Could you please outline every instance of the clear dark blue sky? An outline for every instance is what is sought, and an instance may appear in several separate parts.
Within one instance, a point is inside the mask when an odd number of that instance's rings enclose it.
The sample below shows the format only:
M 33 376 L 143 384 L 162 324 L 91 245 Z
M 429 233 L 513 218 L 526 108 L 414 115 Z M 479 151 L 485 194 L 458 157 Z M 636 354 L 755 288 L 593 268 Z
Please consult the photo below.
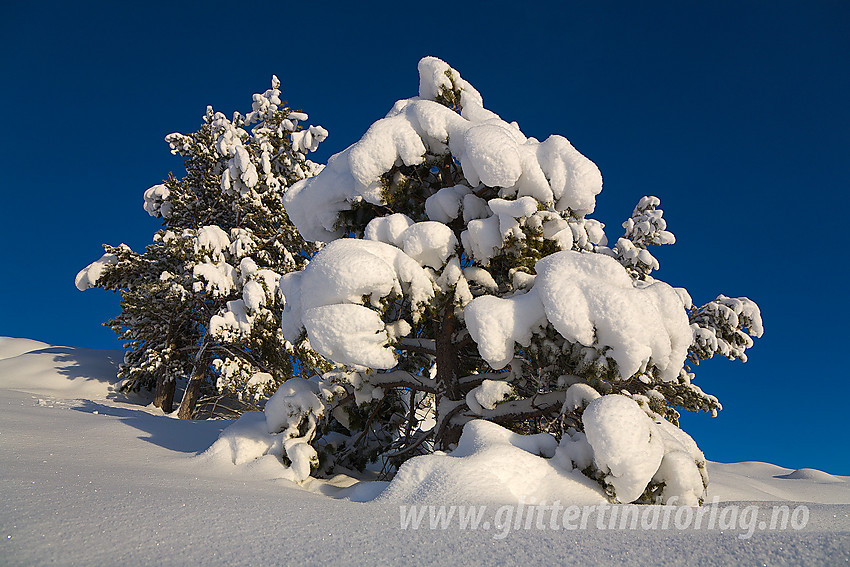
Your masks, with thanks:
M 600 166 L 605 182 L 594 217 L 604 221 L 613 240 L 639 197 L 657 194 L 678 243 L 659 252 L 661 279 L 686 289 L 701 304 L 720 294 L 751 297 L 761 305 L 766 331 L 745 364 L 720 360 L 698 367 L 696 382 L 726 405 L 718 418 L 687 416 L 682 422 L 711 460 L 762 460 L 794 468 L 812 467 L 850 476 L 847 387 L 848 255 L 845 243 L 850 163 L 850 3 L 843 1 L 782 2 L 712 0 L 703 2 L 607 2 L 591 1 L 438 3 L 224 2 L 67 3 L 7 2 L 0 25 L 0 103 L 4 112 L 0 151 L 3 223 L 0 334 L 86 347 L 120 348 L 111 331 L 99 325 L 118 310 L 117 298 L 100 290 L 77 293 L 72 280 L 78 270 L 101 255 L 100 243 L 125 243 L 141 251 L 159 225 L 142 210 L 142 192 L 182 166 L 162 139 L 168 132 L 196 130 L 207 103 L 226 113 L 250 110 L 251 93 L 266 90 L 272 72 L 280 75 L 285 98 L 331 132 L 317 158 L 323 160 L 353 142 L 397 100 L 417 93 L 416 62 L 426 54 L 449 62 L 484 95 L 485 105 L 539 139 L 560 133 Z

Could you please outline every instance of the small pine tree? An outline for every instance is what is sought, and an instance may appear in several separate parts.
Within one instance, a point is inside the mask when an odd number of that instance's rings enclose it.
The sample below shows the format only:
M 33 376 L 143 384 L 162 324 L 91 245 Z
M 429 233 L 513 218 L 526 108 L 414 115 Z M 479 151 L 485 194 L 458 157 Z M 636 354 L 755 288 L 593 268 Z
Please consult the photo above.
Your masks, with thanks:
M 317 173 L 320 167 L 305 158 L 328 134 L 320 127 L 300 128 L 307 115 L 288 108 L 280 99 L 279 81 L 274 76 L 270 90 L 253 96 L 253 112 L 229 118 L 208 106 L 200 129 L 188 135 L 174 133 L 165 137 L 173 153 L 184 158 L 186 173 L 181 179 L 169 173 L 168 179 L 144 192 L 144 208 L 150 215 L 162 219 L 163 226 L 144 253 L 135 253 L 127 245 L 105 246 L 106 255 L 81 271 L 77 278 L 78 289 L 96 287 L 121 292 L 121 313 L 106 323 L 125 341 L 126 355 L 119 371 L 127 390 L 156 389 L 154 404 L 170 413 L 176 381 L 191 375 L 178 415 L 190 418 L 202 387 L 234 395 L 247 404 L 266 398 L 300 366 L 322 368 L 325 363 L 303 342 L 287 343 L 280 332 L 281 301 L 276 287 L 281 274 L 302 268 L 317 246 L 304 241 L 289 220 L 282 204 L 282 195 L 295 182 Z

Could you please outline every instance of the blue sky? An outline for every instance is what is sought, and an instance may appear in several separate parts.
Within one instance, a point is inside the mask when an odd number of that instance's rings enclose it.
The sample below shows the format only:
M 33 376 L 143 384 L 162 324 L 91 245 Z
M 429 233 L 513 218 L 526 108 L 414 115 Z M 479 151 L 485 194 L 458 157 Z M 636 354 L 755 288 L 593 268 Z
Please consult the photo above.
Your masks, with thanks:
M 750 352 L 750 362 L 711 361 L 698 367 L 696 383 L 726 406 L 717 418 L 686 415 L 682 422 L 711 460 L 762 460 L 794 468 L 811 467 L 848 475 L 846 381 L 848 254 L 845 250 L 850 150 L 850 4 L 843 2 L 712 1 L 708 2 L 620 2 L 358 3 L 124 3 L 13 3 L 5 7 L 0 32 L 4 134 L 0 136 L 5 244 L 0 249 L 2 265 L 0 335 L 29 337 L 53 343 L 100 348 L 120 348 L 111 331 L 99 325 L 118 310 L 118 298 L 99 290 L 78 293 L 72 282 L 77 271 L 100 255 L 103 241 L 143 249 L 159 225 L 142 210 L 142 191 L 182 168 L 162 138 L 170 132 L 196 130 L 207 103 L 226 113 L 250 110 L 251 93 L 265 91 L 273 72 L 281 78 L 284 97 L 331 133 L 315 159 L 321 161 L 355 141 L 398 100 L 417 93 L 416 62 L 426 54 L 447 60 L 484 95 L 485 105 L 540 139 L 557 132 L 600 166 L 605 184 L 595 214 L 613 240 L 641 195 L 658 195 L 677 244 L 658 251 L 660 279 L 688 289 L 697 304 L 721 294 L 752 297 L 761 307 L 767 333 Z

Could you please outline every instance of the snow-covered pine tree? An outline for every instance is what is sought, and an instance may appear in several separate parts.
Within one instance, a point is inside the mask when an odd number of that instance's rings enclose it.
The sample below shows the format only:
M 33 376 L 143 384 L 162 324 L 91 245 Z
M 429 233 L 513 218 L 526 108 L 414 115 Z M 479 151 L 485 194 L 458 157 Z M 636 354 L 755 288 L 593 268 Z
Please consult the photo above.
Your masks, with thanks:
M 202 386 L 206 385 L 251 403 L 269 397 L 293 372 L 293 364 L 320 367 L 325 363 L 305 343 L 287 344 L 280 331 L 281 301 L 276 287 L 281 274 L 302 268 L 317 247 L 303 240 L 288 219 L 282 204 L 283 193 L 295 182 L 316 173 L 321 168 L 305 158 L 328 134 L 320 127 L 300 128 L 307 115 L 290 109 L 280 99 L 279 81 L 273 76 L 271 88 L 253 97 L 252 112 L 228 117 L 208 107 L 199 130 L 188 135 L 174 133 L 165 137 L 173 153 L 183 157 L 187 173 L 180 179 L 169 173 L 168 179 L 144 192 L 144 208 L 150 215 L 162 219 L 163 226 L 144 253 L 138 254 L 126 246 L 105 246 L 106 254 L 77 275 L 78 289 L 97 287 L 121 292 L 121 313 L 106 323 L 125 341 L 126 355 L 119 371 L 128 390 L 156 387 L 155 404 L 170 413 L 177 379 L 191 376 L 178 415 L 190 418 Z
M 557 134 L 540 143 L 484 107 L 479 93 L 445 62 L 429 57 L 419 62 L 419 97 L 398 101 L 386 117 L 374 123 L 360 140 L 332 158 L 320 175 L 296 183 L 283 197 L 290 217 L 306 240 L 329 242 L 303 271 L 284 274 L 279 283 L 285 299 L 283 333 L 292 342 L 308 337 L 314 349 L 337 364 L 337 368 L 306 383 L 287 382 L 269 403 L 266 414 L 270 427 L 287 437 L 282 455 L 303 478 L 313 465 L 325 473 L 335 466 L 360 467 L 376 459 L 389 471 L 404 459 L 432 448 L 451 450 L 469 420 L 487 419 L 521 433 L 548 432 L 561 438 L 561 461 L 601 481 L 619 501 L 661 501 L 676 496 L 696 504 L 705 489 L 704 460 L 695 443 L 676 426 L 677 409 L 716 411 L 720 403 L 692 384 L 686 358 L 694 362 L 718 352 L 738 359 L 762 330 L 758 310 L 752 301 L 721 299 L 694 310 L 687 292 L 651 278 L 658 265 L 647 246 L 673 243 L 655 197 L 641 198 L 614 249 L 608 248 L 602 224 L 589 218 L 603 183 L 598 168 Z

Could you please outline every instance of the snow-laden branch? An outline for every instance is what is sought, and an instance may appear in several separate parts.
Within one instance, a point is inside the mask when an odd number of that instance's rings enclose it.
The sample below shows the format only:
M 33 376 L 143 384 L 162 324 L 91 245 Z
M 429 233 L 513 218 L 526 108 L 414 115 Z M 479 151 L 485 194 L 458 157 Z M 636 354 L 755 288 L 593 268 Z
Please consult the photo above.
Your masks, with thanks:
M 565 391 L 556 391 L 536 395 L 529 398 L 508 401 L 497 405 L 494 409 L 483 409 L 474 414 L 465 414 L 465 418 L 473 418 L 477 417 L 498 423 L 506 423 L 550 415 L 557 415 L 564 403 L 566 395 Z
M 515 345 L 529 346 L 533 332 L 550 322 L 560 335 L 571 342 L 610 347 L 609 356 L 616 361 L 620 375 L 624 380 L 652 363 L 666 380 L 673 380 L 679 373 L 692 340 L 692 334 L 681 298 L 672 287 L 662 282 L 647 284 L 635 281 L 617 261 L 605 255 L 562 251 L 543 258 L 535 266 L 537 276 L 529 293 L 506 298 L 487 295 L 476 298 L 464 309 L 465 321 L 482 357 L 498 370 L 513 360 Z
M 386 388 L 407 388 L 414 390 L 435 394 L 437 390 L 437 385 L 435 380 L 427 378 L 405 371 L 398 370 L 383 373 L 379 372 L 368 375 L 368 383 L 372 386 Z

